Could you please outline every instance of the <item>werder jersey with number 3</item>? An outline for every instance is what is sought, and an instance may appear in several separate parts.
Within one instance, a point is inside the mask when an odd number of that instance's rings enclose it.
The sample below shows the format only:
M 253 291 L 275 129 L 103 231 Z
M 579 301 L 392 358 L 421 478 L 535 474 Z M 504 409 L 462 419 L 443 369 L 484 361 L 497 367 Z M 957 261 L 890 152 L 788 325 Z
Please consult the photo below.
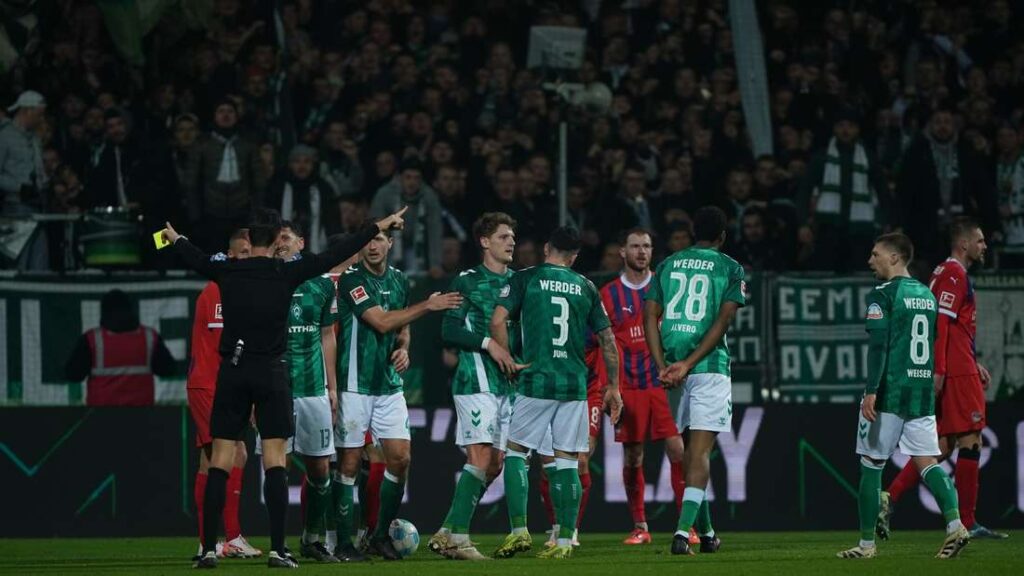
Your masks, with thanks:
M 696 349 L 715 321 L 723 302 L 735 302 L 741 307 L 746 304 L 744 270 L 741 265 L 728 256 L 713 248 L 691 247 L 673 254 L 659 265 L 645 299 L 659 303 L 663 309 L 661 324 L 661 340 L 667 364 L 683 360 Z M 723 336 L 722 341 L 691 370 L 690 374 L 712 373 L 730 376 L 730 360 L 727 338 Z
M 585 277 L 566 267 L 546 263 L 517 272 L 511 278 L 503 290 L 497 303 L 507 309 L 511 319 L 520 321 L 522 337 L 522 361 L 530 365 L 517 378 L 517 393 L 534 398 L 564 401 L 583 400 L 587 398 L 587 367 L 585 361 L 585 347 L 588 327 L 595 333 L 608 328 L 610 323 L 601 301 L 597 288 Z
M 933 369 L 934 359 L 933 352 L 936 318 L 936 301 L 929 288 L 912 278 L 898 277 L 877 287 L 867 295 L 866 328 L 867 332 L 886 331 L 887 355 L 882 380 L 877 391 L 876 409 L 880 412 L 893 413 L 907 420 L 934 415 Z
M 339 390 L 370 395 L 389 395 L 402 390 L 403 381 L 393 366 L 390 358 L 395 346 L 396 332 L 381 334 L 360 318 L 368 309 L 378 306 L 387 311 L 407 308 L 409 287 L 407 276 L 389 265 L 382 276 L 378 276 L 365 269 L 361 264 L 357 264 L 341 275 L 338 285 L 337 381 Z

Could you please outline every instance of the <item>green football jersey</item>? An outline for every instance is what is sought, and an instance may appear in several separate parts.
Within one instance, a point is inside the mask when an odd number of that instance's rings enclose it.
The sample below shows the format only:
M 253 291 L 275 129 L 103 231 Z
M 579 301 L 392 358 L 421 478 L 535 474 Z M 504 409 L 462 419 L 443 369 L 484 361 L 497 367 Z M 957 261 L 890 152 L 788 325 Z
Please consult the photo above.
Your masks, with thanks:
M 878 330 L 887 332 L 887 354 L 881 382 L 877 391 L 876 408 L 879 412 L 893 413 L 907 419 L 934 415 L 933 359 L 937 307 L 935 298 L 927 286 L 910 277 L 898 277 L 875 288 L 867 296 L 866 330 L 870 332 Z
M 742 307 L 746 304 L 744 270 L 735 260 L 715 249 L 694 246 L 675 253 L 662 262 L 658 267 L 645 299 L 660 303 L 663 309 L 661 325 L 661 340 L 667 364 L 683 360 L 695 350 L 715 321 L 724 302 L 735 302 Z M 712 373 L 730 376 L 730 359 L 727 338 L 723 336 L 722 341 L 691 370 L 690 374 Z
M 409 287 L 407 276 L 389 265 L 382 276 L 378 276 L 365 269 L 360 263 L 348 269 L 339 279 L 338 290 L 338 349 L 337 375 L 339 391 L 353 392 L 370 395 L 388 395 L 402 391 L 403 381 L 391 363 L 390 357 L 395 347 L 396 332 L 380 334 L 360 318 L 368 309 L 378 306 L 387 311 L 407 308 Z
M 321 328 L 331 326 L 336 320 L 336 315 L 332 310 L 335 299 L 335 286 L 329 277 L 321 276 L 309 280 L 302 284 L 293 295 L 289 315 L 287 349 L 293 397 L 294 398 L 326 395 L 326 375 L 321 340 Z
M 595 333 L 611 326 L 596 287 L 588 279 L 568 268 L 547 263 L 515 273 L 502 293 L 498 303 L 509 311 L 511 319 L 519 322 L 521 333 L 521 361 L 530 365 L 518 375 L 516 392 L 525 396 L 563 401 L 586 400 L 587 368 L 585 362 L 585 346 L 588 326 Z
M 452 394 L 462 395 L 486 392 L 501 395 L 509 393 L 509 382 L 489 354 L 480 347 L 484 338 L 489 334 L 490 321 L 500 293 L 513 273 L 510 269 L 504 274 L 496 274 L 482 264 L 463 272 L 452 281 L 449 292 L 457 292 L 463 296 L 463 304 L 458 308 L 447 311 L 444 318 L 443 333 L 446 343 L 458 347 L 458 364 L 452 382 Z

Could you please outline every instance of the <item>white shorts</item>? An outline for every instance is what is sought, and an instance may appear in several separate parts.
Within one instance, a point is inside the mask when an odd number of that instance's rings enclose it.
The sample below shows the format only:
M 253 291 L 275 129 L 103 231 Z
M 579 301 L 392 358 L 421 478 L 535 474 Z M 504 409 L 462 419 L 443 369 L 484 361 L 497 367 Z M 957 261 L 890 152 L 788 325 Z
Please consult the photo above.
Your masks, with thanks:
M 545 434 L 551 433 L 553 450 L 574 453 L 589 451 L 589 423 L 587 417 L 587 400 L 563 401 L 517 396 L 514 402 L 509 430 L 509 441 L 532 450 L 537 450 L 542 447 Z
M 858 423 L 856 453 L 877 460 L 886 460 L 890 458 L 898 446 L 901 452 L 908 456 L 940 456 L 935 416 L 920 417 L 907 421 L 896 414 L 881 412 L 873 423 L 864 418 L 863 414 L 859 414 Z
M 553 439 L 550 425 L 548 426 L 540 445 L 536 450 L 539 455 L 554 458 Z
M 262 456 L 262 442 L 260 434 L 257 429 L 255 438 L 254 451 L 257 456 Z M 295 443 L 295 436 L 287 438 L 286 449 L 286 454 L 290 454 L 294 451 Z
M 494 448 L 505 451 L 508 437 L 508 429 L 512 411 L 512 397 L 505 395 L 496 395 L 492 393 L 480 393 L 454 396 L 454 402 L 457 415 L 457 430 L 456 445 L 463 446 L 478 444 L 491 444 Z
M 409 421 L 408 411 L 404 395 L 401 391 L 385 396 L 369 395 L 342 391 L 339 398 L 340 414 L 338 424 L 335 428 L 335 446 L 343 448 L 357 448 L 365 446 L 366 431 L 370 430 L 375 441 L 389 439 L 399 439 L 410 440 Z
M 688 376 L 683 386 L 682 396 L 677 409 L 676 423 L 680 434 L 686 429 L 719 432 L 731 432 L 732 411 L 731 392 L 731 378 L 721 374 L 707 373 Z
M 294 451 L 305 456 L 328 456 L 335 453 L 331 405 L 327 395 L 324 396 L 302 397 L 294 399 L 295 421 Z

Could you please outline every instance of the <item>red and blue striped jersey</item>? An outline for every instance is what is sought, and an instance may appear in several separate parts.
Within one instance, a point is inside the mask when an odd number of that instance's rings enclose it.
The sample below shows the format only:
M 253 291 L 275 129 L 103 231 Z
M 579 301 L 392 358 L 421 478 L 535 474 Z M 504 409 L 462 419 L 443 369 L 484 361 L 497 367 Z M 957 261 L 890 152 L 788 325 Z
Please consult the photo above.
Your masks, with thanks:
M 602 287 L 600 291 L 601 297 L 611 322 L 620 354 L 620 388 L 642 390 L 660 387 L 657 367 L 646 343 L 643 324 L 643 313 L 644 299 L 654 275 L 649 275 L 647 280 L 640 286 L 630 285 L 622 275 Z

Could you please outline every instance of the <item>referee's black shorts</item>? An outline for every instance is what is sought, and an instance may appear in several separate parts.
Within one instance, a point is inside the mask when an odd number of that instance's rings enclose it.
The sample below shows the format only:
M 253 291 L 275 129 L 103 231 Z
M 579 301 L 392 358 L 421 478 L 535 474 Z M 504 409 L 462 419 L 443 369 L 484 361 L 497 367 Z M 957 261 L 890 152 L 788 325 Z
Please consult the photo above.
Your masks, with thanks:
M 294 435 L 294 419 L 292 393 L 287 359 L 280 357 L 273 357 L 243 354 L 237 367 L 226 358 L 221 362 L 211 415 L 210 430 L 212 438 L 239 440 L 249 424 L 250 414 L 254 406 L 256 425 L 262 438 L 288 438 Z

